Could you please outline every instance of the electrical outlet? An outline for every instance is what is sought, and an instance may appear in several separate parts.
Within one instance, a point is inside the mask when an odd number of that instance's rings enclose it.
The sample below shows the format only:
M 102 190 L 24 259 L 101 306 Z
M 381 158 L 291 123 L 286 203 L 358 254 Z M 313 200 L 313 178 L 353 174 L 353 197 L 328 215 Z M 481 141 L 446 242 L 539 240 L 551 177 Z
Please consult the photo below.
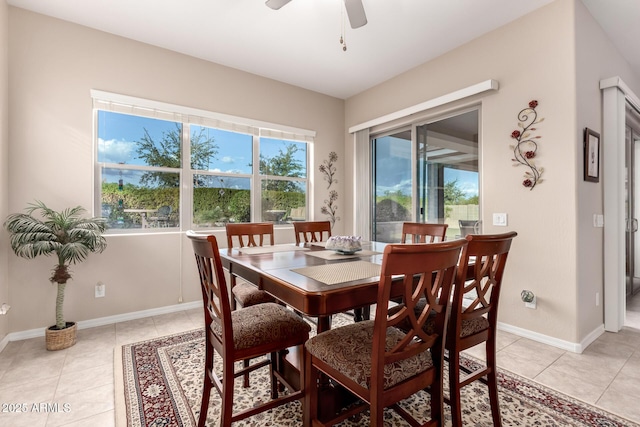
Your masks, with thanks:
M 532 309 L 536 309 L 537 299 L 538 298 L 534 296 L 533 301 L 529 302 L 525 302 L 525 307 L 528 308 Z
M 106 288 L 105 290 L 106 286 L 104 283 L 100 282 L 98 282 L 95 287 L 95 298 L 100 298 L 105 296 Z

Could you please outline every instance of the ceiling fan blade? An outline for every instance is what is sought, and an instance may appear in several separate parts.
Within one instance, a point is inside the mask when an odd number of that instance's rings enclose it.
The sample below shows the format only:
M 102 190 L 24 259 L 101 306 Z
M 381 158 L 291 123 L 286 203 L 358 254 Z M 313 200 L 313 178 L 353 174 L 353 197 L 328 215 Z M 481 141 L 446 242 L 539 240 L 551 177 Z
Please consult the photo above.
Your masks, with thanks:
M 367 20 L 363 5 L 361 0 L 344 0 L 346 10 L 350 23 L 351 27 L 354 29 L 361 27 L 367 24 Z
M 265 3 L 269 8 L 276 10 L 280 9 L 282 7 L 291 1 L 292 0 L 266 0 Z

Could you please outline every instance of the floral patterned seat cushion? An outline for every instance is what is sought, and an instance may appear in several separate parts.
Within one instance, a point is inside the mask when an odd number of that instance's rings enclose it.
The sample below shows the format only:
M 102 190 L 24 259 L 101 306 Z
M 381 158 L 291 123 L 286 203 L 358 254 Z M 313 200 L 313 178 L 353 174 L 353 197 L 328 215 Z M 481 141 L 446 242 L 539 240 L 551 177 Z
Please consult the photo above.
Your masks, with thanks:
M 282 348 L 282 342 L 289 342 L 304 343 L 308 338 L 311 327 L 302 318 L 283 306 L 275 303 L 266 303 L 236 310 L 231 313 L 233 327 L 234 345 L 236 350 L 240 350 L 270 344 L 273 349 L 277 350 Z M 213 332 L 218 335 L 222 333 L 220 325 L 214 322 L 212 326 Z
M 324 332 L 308 340 L 305 345 L 307 350 L 315 357 L 321 360 L 362 386 L 369 388 L 371 383 L 371 362 L 374 320 L 356 323 Z M 410 377 L 427 370 L 433 366 L 431 354 L 428 350 L 410 358 L 386 365 L 384 369 L 384 390 Z M 405 335 L 401 330 L 392 327 L 387 329 L 386 348 L 389 349 L 402 339 Z
M 250 283 L 245 281 L 238 280 L 232 291 L 236 299 L 242 307 L 247 307 L 268 302 L 275 302 L 274 297 Z

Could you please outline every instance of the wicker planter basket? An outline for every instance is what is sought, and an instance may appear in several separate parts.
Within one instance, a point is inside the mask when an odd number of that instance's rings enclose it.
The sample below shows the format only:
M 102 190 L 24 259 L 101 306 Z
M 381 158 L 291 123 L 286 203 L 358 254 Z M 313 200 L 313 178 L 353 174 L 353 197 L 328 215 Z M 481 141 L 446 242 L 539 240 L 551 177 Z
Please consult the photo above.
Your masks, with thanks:
M 59 330 L 53 329 L 56 325 L 48 327 L 45 332 L 46 340 L 46 349 L 51 351 L 60 350 L 73 346 L 76 342 L 77 324 L 74 322 L 66 322 L 67 328 Z

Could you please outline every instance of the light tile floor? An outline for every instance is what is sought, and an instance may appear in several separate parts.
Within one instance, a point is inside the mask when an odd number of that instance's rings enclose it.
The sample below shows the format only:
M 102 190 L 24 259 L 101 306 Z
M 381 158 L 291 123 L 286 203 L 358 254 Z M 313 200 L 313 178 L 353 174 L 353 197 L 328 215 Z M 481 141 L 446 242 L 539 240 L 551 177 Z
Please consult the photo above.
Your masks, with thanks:
M 43 337 L 9 343 L 0 356 L 0 425 L 15 427 L 25 426 L 110 427 L 115 425 L 113 355 L 114 346 L 193 329 L 201 325 L 201 311 L 198 309 L 124 322 L 78 331 L 78 343 L 69 349 L 53 352 L 46 351 Z M 640 423 L 640 345 L 640 298 L 629 302 L 627 316 L 629 324 L 636 327 L 626 327 L 618 333 L 605 333 L 581 354 L 568 352 L 504 332 L 498 334 L 498 363 L 501 367 L 565 393 Z M 24 412 L 16 413 L 16 404 L 23 405 Z M 471 348 L 470 354 L 481 357 L 480 353 Z

